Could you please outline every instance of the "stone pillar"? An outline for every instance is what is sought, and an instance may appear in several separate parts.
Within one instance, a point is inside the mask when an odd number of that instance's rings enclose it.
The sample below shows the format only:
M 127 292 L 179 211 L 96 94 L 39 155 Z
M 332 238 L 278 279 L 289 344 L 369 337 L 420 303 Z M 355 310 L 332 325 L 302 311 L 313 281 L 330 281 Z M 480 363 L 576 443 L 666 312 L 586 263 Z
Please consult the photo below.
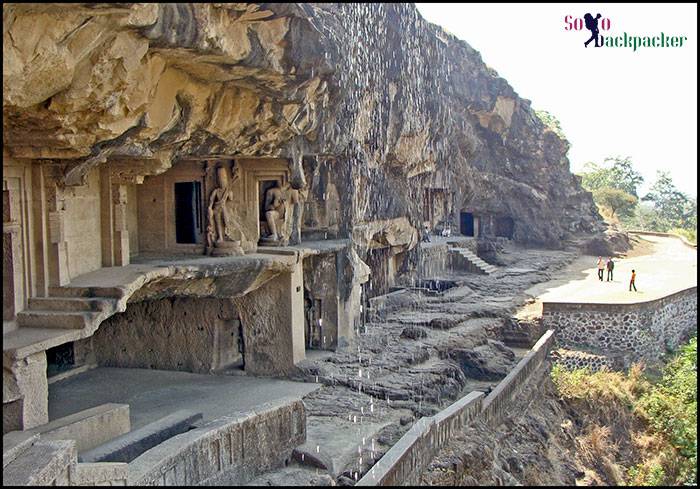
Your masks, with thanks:
M 20 191 L 18 179 L 3 179 L 3 302 L 3 321 L 10 321 L 14 320 L 16 313 L 23 309 L 25 300 L 24 273 L 24 256 L 22 242 L 22 217 L 19 211 Z
M 46 193 L 48 217 L 48 235 L 49 239 L 48 254 L 49 280 L 49 285 L 54 287 L 61 286 L 68 284 L 70 280 L 68 269 L 67 244 L 64 233 L 65 224 L 64 220 L 65 207 L 64 188 L 55 180 L 47 178 Z
M 110 169 L 103 165 L 100 169 L 100 202 L 101 224 L 101 240 L 102 262 L 102 267 L 110 267 L 114 265 L 114 238 L 113 215 L 113 206 L 111 174 Z
M 123 184 L 116 184 L 112 186 L 112 195 L 114 208 L 113 211 L 113 266 L 124 266 L 130 264 L 129 239 L 129 235 L 127 227 L 127 186 Z
M 232 299 L 240 315 L 243 328 L 245 355 L 245 371 L 252 375 L 287 375 L 294 371 L 294 365 L 305 358 L 303 288 L 303 274 L 302 261 L 300 258 L 291 272 L 284 272 L 269 280 L 262 286 L 243 296 Z
M 295 365 L 300 361 L 305 359 L 304 324 L 304 308 L 303 275 L 303 262 L 301 257 L 290 275 L 290 322 L 292 349 L 292 361 Z
M 47 363 L 45 350 L 21 359 L 15 360 L 8 369 L 3 367 L 3 427 L 14 428 L 25 430 L 44 424 L 48 422 L 48 384 L 46 374 Z

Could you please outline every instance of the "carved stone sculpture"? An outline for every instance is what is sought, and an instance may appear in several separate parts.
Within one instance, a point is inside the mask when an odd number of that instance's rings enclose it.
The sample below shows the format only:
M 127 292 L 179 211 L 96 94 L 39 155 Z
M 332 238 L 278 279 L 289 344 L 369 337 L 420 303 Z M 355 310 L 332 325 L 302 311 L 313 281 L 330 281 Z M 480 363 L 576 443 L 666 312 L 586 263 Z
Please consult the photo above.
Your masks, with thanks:
M 231 240 L 228 236 L 232 233 L 230 228 L 232 224 L 231 218 L 228 214 L 228 208 L 227 203 L 232 200 L 232 185 L 239 177 L 240 172 L 237 166 L 234 167 L 233 179 L 229 182 L 228 173 L 227 168 L 222 166 L 217 169 L 217 186 L 210 195 L 208 210 L 207 243 L 207 253 L 215 256 L 226 255 L 244 255 L 240 240 Z
M 302 207 L 303 203 L 303 196 L 288 183 L 281 185 L 278 181 L 275 186 L 267 190 L 264 203 L 265 215 L 269 234 L 260 238 L 261 244 L 272 246 L 285 246 L 290 243 L 295 244 L 300 244 Z

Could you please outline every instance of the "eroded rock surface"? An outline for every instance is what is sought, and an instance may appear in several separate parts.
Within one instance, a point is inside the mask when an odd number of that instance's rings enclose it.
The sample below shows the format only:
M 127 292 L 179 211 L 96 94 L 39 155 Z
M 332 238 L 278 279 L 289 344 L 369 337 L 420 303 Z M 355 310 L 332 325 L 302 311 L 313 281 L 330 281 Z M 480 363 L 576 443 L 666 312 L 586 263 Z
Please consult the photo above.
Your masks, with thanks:
M 20 159 L 38 159 L 55 166 L 66 185 L 80 184 L 91 167 L 106 165 L 126 179 L 162 173 L 180 159 L 220 156 L 289 157 L 300 153 L 333 155 L 338 163 L 335 178 L 341 204 L 340 229 L 370 246 L 375 239 L 383 245 L 413 247 L 422 217 L 423 188 L 434 186 L 447 188 L 454 195 L 454 209 L 508 216 L 514 220 L 514 239 L 553 246 L 578 233 L 599 233 L 605 228 L 589 195 L 569 171 L 568 144 L 542 125 L 530 106 L 467 43 L 422 19 L 412 4 L 101 4 L 52 4 L 3 4 L 3 142 L 7 156 Z

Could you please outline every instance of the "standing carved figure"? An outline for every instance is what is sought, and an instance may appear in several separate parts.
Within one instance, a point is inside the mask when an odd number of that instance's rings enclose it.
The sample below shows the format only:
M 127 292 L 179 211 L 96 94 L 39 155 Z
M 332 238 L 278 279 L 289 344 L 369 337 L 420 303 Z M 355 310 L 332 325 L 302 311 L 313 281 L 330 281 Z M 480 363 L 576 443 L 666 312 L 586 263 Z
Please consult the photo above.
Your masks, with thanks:
M 232 200 L 233 195 L 232 184 L 239 178 L 240 172 L 239 167 L 234 166 L 232 181 L 229 181 L 228 172 L 226 167 L 222 166 L 217 169 L 217 186 L 211 193 L 209 198 L 208 215 L 207 240 L 208 252 L 211 253 L 217 249 L 213 254 L 243 254 L 239 241 L 232 241 L 227 238 L 227 231 L 228 227 L 227 220 L 228 208 L 227 203 Z

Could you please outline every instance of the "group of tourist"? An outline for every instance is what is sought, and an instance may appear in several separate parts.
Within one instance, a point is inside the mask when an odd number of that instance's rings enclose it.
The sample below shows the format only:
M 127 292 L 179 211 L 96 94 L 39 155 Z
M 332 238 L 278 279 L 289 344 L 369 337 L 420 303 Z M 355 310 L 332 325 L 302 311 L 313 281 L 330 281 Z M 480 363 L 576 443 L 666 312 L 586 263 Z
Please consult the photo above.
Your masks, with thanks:
M 613 271 L 615 266 L 615 262 L 613 261 L 612 257 L 608 257 L 606 261 L 599 255 L 597 261 L 598 279 L 603 282 L 604 271 L 607 270 L 607 277 L 606 281 L 613 281 Z M 629 291 L 632 291 L 633 287 L 635 292 L 637 291 L 635 283 L 636 273 L 633 268 L 631 275 L 629 286 Z

